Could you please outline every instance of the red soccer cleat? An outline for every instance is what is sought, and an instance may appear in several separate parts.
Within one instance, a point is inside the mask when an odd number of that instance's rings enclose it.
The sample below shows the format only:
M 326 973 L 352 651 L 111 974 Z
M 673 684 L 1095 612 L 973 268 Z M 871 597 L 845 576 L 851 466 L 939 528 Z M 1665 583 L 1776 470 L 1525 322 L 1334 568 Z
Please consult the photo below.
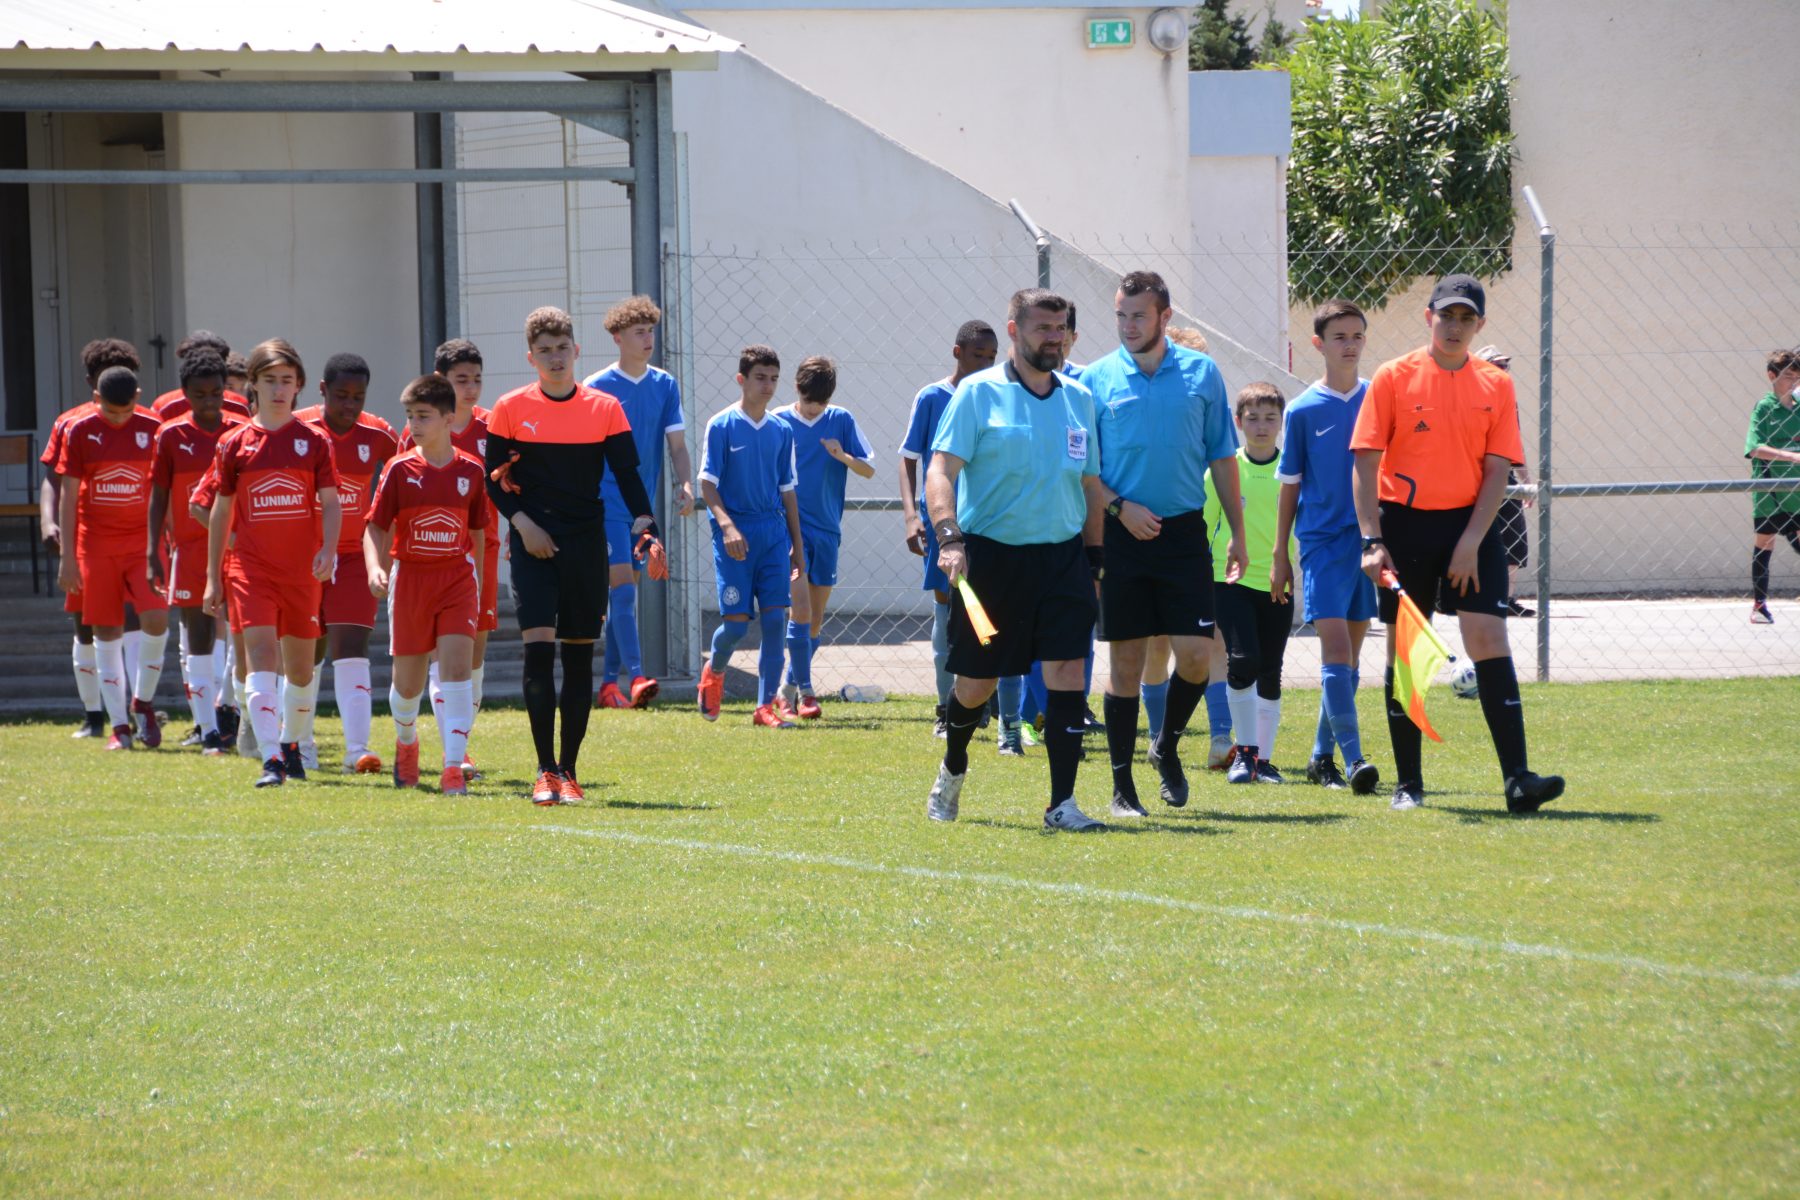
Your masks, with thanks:
M 558 772 L 551 770 L 546 770 L 539 773 L 531 798 L 534 804 L 540 806 L 553 806 L 561 803 L 561 778 Z
M 353 772 L 357 774 L 378 774 L 384 769 L 380 757 L 369 751 L 365 751 L 358 756 L 353 764 Z
M 395 788 L 417 788 L 419 781 L 419 743 L 416 741 L 410 744 L 397 742 L 393 770 L 393 780 Z
M 794 723 L 788 719 L 786 707 L 778 701 L 760 706 L 753 713 L 753 724 L 757 726 L 778 729 L 794 729 Z
M 105 748 L 109 751 L 129 751 L 133 749 L 133 735 L 129 725 L 122 724 L 114 726 Z
M 610 681 L 603 684 L 596 698 L 596 707 L 603 708 L 620 709 L 633 707 L 631 701 L 621 690 L 616 682 Z
M 458 765 L 445 767 L 440 775 L 439 788 L 441 794 L 446 795 L 466 796 L 468 791 L 466 782 L 462 768 Z
M 698 687 L 698 703 L 701 714 L 707 721 L 716 721 L 720 714 L 725 678 L 722 674 L 715 673 L 708 664 L 703 667 Z
M 811 694 L 802 694 L 799 698 L 795 712 L 798 718 L 805 720 L 816 720 L 822 716 L 822 709 L 815 695 Z
M 149 702 L 139 699 L 132 702 L 132 711 L 138 719 L 139 729 L 138 738 L 146 748 L 154 749 L 161 745 L 161 731 L 157 713 Z
M 659 681 L 642 676 L 633 677 L 630 688 L 630 706 L 634 708 L 646 708 L 659 692 Z
M 578 805 L 584 802 L 585 796 L 572 771 L 560 775 L 559 784 L 559 803 L 565 805 Z

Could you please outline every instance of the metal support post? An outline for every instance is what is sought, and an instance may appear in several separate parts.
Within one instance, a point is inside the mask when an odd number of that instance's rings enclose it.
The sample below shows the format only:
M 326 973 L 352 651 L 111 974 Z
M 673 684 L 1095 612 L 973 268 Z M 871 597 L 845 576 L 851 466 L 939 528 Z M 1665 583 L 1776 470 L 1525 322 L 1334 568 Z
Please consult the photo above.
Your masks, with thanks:
M 1540 682 L 1550 679 L 1550 630 L 1552 571 L 1553 437 L 1554 285 L 1555 234 L 1533 189 L 1527 185 L 1522 192 L 1538 229 L 1540 248 L 1540 316 L 1538 500 L 1537 590 L 1536 605 L 1537 677 Z
M 1025 211 L 1017 199 L 1011 199 L 1008 207 L 1034 239 L 1037 257 L 1038 284 L 1040 288 L 1049 289 L 1051 285 L 1051 243 L 1049 237 L 1036 224 Z

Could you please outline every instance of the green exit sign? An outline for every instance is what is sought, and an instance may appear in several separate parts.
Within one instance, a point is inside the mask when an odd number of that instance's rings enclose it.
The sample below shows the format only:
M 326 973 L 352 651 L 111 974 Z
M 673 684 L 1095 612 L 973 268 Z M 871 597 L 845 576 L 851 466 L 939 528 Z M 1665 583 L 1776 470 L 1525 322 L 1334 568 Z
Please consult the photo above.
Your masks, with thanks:
M 1087 48 L 1093 49 L 1130 47 L 1133 43 L 1134 33 L 1134 22 L 1129 19 L 1091 19 L 1086 22 L 1087 36 Z

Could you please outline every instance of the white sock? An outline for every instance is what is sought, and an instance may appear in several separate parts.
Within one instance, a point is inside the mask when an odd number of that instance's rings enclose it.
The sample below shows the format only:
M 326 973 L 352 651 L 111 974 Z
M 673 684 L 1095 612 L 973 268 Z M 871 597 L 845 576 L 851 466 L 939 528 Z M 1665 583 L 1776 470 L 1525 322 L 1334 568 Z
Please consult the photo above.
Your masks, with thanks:
M 84 644 L 73 638 L 72 661 L 78 695 L 85 711 L 89 713 L 101 711 L 102 705 L 96 650 L 93 643 Z
M 333 659 L 334 692 L 343 727 L 346 746 L 346 760 L 352 762 L 368 750 L 372 721 L 372 690 L 369 658 Z
M 316 667 L 309 684 L 300 687 L 289 680 L 284 681 L 281 691 L 281 719 L 280 740 L 283 744 L 308 742 L 312 739 L 316 696 L 321 681 Z
M 216 714 L 217 694 L 212 653 L 200 654 L 188 653 L 183 660 L 187 698 L 194 722 L 205 733 L 217 733 Z
M 1232 718 L 1234 735 L 1238 745 L 1256 746 L 1254 739 L 1257 735 L 1257 697 L 1254 685 L 1240 689 L 1235 687 L 1228 688 L 1228 702 Z M 1258 747 L 1258 755 L 1262 756 L 1261 747 Z
M 127 687 L 137 678 L 139 663 L 142 631 L 125 631 L 122 637 L 123 653 L 123 677 Z
M 137 700 L 149 704 L 153 702 L 164 666 L 168 636 L 166 629 L 162 634 L 141 634 L 140 659 L 134 678 L 134 694 Z
M 468 737 L 474 714 L 472 682 L 466 680 L 458 682 L 445 682 L 440 684 L 442 700 L 442 718 L 439 727 L 443 747 L 445 767 L 460 766 L 464 759 Z
M 433 660 L 428 666 L 428 684 L 427 691 L 434 716 L 434 720 L 441 726 L 445 718 L 444 714 L 442 689 L 439 676 L 439 664 Z
M 232 679 L 232 693 L 235 699 L 235 703 L 240 707 L 240 712 L 248 709 L 251 689 L 250 678 L 251 672 L 247 672 L 244 677 L 239 678 L 234 675 Z
M 94 644 L 97 659 L 98 687 L 109 725 L 116 727 L 127 723 L 127 705 L 123 640 L 100 641 L 97 637 Z
M 280 677 L 273 671 L 251 671 L 246 679 L 244 707 L 248 714 L 257 742 L 259 759 L 263 761 L 280 757 L 281 714 Z
M 1258 752 L 1259 759 L 1272 760 L 1274 744 L 1280 720 L 1282 702 L 1280 698 L 1268 699 L 1258 696 L 1256 700 L 1256 724 Z
M 171 610 L 172 622 L 178 632 L 178 663 L 185 664 L 186 659 L 190 652 L 189 633 L 187 625 L 178 610 Z
M 478 713 L 482 704 L 483 694 L 484 666 L 474 666 L 471 672 L 470 682 L 472 686 L 472 701 L 475 709 Z
M 397 741 L 404 745 L 414 744 L 417 740 L 417 722 L 421 697 L 417 696 L 409 698 L 403 697 L 395 687 L 390 685 L 389 704 L 395 727 Z

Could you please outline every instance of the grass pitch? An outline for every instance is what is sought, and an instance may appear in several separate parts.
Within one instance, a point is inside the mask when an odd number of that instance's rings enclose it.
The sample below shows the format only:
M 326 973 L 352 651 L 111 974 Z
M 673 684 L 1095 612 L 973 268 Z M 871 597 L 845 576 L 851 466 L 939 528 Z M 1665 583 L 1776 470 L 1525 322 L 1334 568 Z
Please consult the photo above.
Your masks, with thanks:
M 1200 772 L 1187 810 L 1161 809 L 1147 766 L 1138 778 L 1154 816 L 1131 831 L 1088 838 L 1041 832 L 1045 760 L 1001 761 L 984 734 L 955 827 L 922 817 L 938 751 L 924 702 L 831 706 L 823 724 L 783 734 L 752 729 L 741 704 L 712 727 L 686 709 L 594 713 L 587 808 L 539 810 L 520 800 L 530 763 L 522 712 L 485 712 L 474 751 L 492 773 L 458 801 L 335 775 L 272 793 L 251 791 L 252 763 L 171 750 L 108 756 L 55 723 L 0 726 L 0 1194 L 289 1195 L 1751 1196 L 1789 1194 L 1800 1174 L 1799 774 L 1789 751 L 1793 680 L 1528 688 L 1534 765 L 1569 776 L 1570 793 L 1539 818 L 1508 818 L 1478 706 L 1434 696 L 1433 717 L 1449 744 L 1427 747 L 1428 808 L 1390 815 L 1385 803 L 1304 786 L 1233 788 Z M 1280 761 L 1297 778 L 1317 693 L 1293 693 Z M 1079 795 L 1091 813 L 1105 810 L 1104 747 L 1092 740 Z M 1376 761 L 1388 766 L 1385 729 L 1366 695 L 1363 720 Z

